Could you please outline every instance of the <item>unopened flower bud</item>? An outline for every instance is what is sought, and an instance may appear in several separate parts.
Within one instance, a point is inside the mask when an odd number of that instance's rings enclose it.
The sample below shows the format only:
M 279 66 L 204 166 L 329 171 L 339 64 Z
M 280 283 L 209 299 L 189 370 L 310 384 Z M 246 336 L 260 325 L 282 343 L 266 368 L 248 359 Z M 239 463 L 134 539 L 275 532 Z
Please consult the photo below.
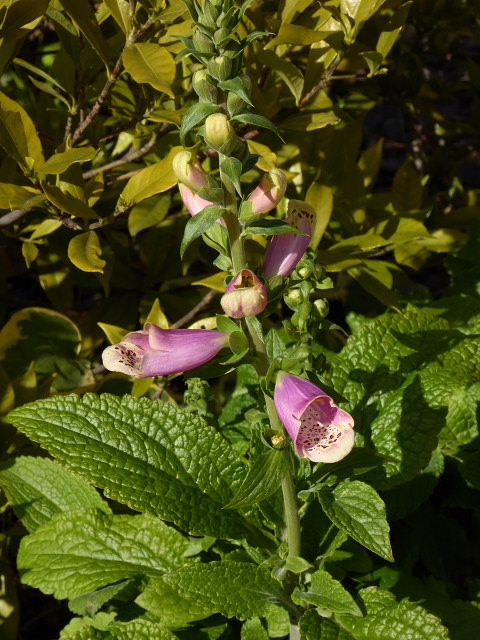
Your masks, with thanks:
M 217 104 L 217 98 L 218 92 L 213 80 L 204 69 L 195 72 L 193 76 L 193 88 L 202 101 Z
M 207 1 L 203 3 L 203 9 L 202 7 L 204 17 L 205 17 L 210 21 L 215 24 L 219 15 L 220 15 L 220 10 L 221 6 L 216 6 L 212 3 Z
M 252 206 L 252 213 L 255 215 L 267 213 L 277 206 L 283 197 L 287 186 L 287 178 L 282 170 L 275 168 L 264 175 L 256 188 L 250 195 L 248 199 Z
M 185 184 L 192 190 L 196 191 L 208 185 L 208 176 L 198 163 L 193 164 L 192 153 L 186 150 L 180 151 L 173 157 L 172 168 L 179 182 Z
M 196 50 L 201 52 L 208 53 L 212 53 L 215 49 L 214 44 L 211 39 L 208 35 L 198 29 L 196 29 L 193 35 L 193 43 Z
M 232 70 L 232 61 L 230 57 L 222 55 L 223 56 L 218 56 L 212 59 L 207 63 L 207 67 L 208 71 L 213 77 L 219 81 L 222 81 L 228 79 Z
M 232 33 L 227 29 L 228 28 L 222 27 L 218 29 L 217 30 L 213 37 L 214 42 L 217 47 Z
M 299 269 L 298 270 L 298 274 L 302 279 L 306 279 L 309 278 L 312 273 L 311 269 L 308 267 L 303 267 Z
M 208 116 L 205 121 L 205 140 L 208 145 L 213 148 L 219 150 L 227 144 L 231 145 L 236 144 L 237 140 L 235 132 L 226 115 L 222 113 L 216 113 Z
M 329 311 L 329 305 L 328 300 L 324 299 L 317 299 L 313 303 L 321 318 L 325 318 L 328 315 Z
M 230 281 L 226 288 L 226 292 L 222 297 L 220 301 L 222 308 L 229 317 L 236 318 L 243 318 L 257 315 L 263 311 L 267 305 L 268 301 L 266 288 L 254 272 L 248 269 L 243 269 L 235 278 Z
M 297 289 L 293 289 L 288 291 L 284 296 L 284 300 L 288 307 L 293 310 L 297 308 L 303 301 L 301 292 Z

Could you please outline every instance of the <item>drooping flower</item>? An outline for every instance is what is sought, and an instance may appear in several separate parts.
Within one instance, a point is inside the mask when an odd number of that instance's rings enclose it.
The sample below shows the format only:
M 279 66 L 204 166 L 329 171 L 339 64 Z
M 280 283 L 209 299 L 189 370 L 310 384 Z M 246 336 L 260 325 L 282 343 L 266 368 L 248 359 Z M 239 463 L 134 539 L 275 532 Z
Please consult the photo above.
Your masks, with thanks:
M 275 275 L 279 275 L 285 277 L 291 273 L 305 253 L 309 245 L 314 228 L 316 214 L 314 208 L 302 201 L 296 200 L 290 200 L 288 206 L 286 222 L 303 232 L 306 235 L 294 234 L 285 234 L 273 236 L 265 254 L 263 266 L 263 275 L 267 279 Z
M 200 329 L 163 329 L 151 323 L 146 323 L 143 330 L 130 333 L 125 336 L 120 343 L 107 347 L 103 353 L 103 365 L 109 370 L 127 374 L 139 378 L 151 377 L 159 375 L 168 375 L 193 369 L 209 361 L 224 347 L 228 345 L 228 334 L 220 331 Z
M 243 269 L 230 281 L 226 287 L 226 291 L 220 301 L 222 307 L 226 314 L 233 318 L 243 318 L 257 315 L 263 311 L 267 305 L 268 301 L 266 288 L 254 272 L 248 269 Z
M 194 216 L 201 211 L 207 206 L 215 204 L 211 202 L 202 198 L 188 187 L 185 184 L 179 183 L 178 187 L 184 204 L 191 216 Z
M 336 462 L 348 455 L 354 444 L 353 418 L 349 414 L 338 407 L 328 395 L 313 383 L 303 378 L 283 372 L 278 373 L 274 394 L 274 401 L 277 412 L 288 433 L 293 440 L 297 455 L 302 458 L 306 457 L 314 462 L 324 462 L 329 463 Z
M 287 186 L 287 180 L 284 172 L 279 169 L 274 168 L 263 176 L 258 185 L 250 195 L 247 201 L 251 203 L 252 213 L 256 215 L 266 213 L 276 207 L 283 197 Z

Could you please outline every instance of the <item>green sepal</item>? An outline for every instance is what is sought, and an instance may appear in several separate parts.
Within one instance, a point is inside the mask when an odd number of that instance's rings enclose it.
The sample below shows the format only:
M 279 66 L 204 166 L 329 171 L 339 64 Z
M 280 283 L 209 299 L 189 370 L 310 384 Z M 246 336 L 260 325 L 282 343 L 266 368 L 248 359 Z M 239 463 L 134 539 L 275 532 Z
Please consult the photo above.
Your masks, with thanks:
M 231 157 L 227 157 L 222 161 L 220 166 L 221 170 L 231 181 L 235 188 L 235 189 L 239 196 L 243 195 L 242 194 L 242 190 L 240 182 L 240 177 L 242 173 L 242 163 L 237 158 Z
M 234 93 L 247 103 L 253 106 L 247 93 L 243 82 L 240 77 L 237 77 L 225 80 L 219 83 L 218 87 L 224 90 L 233 92 Z
M 218 105 L 213 105 L 205 103 L 197 103 L 190 107 L 183 117 L 180 132 L 180 138 L 182 145 L 185 145 L 186 134 L 195 126 L 201 122 L 210 115 L 219 111 Z
M 216 325 L 218 330 L 223 332 L 230 333 L 239 332 L 239 325 L 233 320 L 228 317 L 221 315 L 216 315 Z
M 283 221 L 274 219 L 264 219 L 246 227 L 242 233 L 242 236 L 249 235 L 260 235 L 267 236 L 287 234 L 308 235 L 297 228 Z

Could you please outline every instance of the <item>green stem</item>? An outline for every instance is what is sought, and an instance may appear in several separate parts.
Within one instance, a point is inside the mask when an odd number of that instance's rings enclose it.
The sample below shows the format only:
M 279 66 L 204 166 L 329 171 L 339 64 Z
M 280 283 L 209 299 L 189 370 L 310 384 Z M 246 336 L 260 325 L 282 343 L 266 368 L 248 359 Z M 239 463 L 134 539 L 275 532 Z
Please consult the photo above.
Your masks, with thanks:
M 226 224 L 229 237 L 232 262 L 234 270 L 236 274 L 246 267 L 246 263 L 245 256 L 243 239 L 241 236 L 242 229 L 238 219 L 238 212 L 235 188 L 231 180 L 222 170 L 222 162 L 226 157 L 219 153 L 220 175 L 224 190 L 224 203 L 226 211 L 223 217 Z

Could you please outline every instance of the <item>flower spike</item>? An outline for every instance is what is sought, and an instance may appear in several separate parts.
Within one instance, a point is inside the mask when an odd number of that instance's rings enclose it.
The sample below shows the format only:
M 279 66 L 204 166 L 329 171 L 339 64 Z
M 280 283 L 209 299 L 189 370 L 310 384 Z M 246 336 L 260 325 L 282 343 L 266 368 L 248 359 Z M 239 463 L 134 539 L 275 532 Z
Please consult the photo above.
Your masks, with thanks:
M 109 370 L 127 374 L 139 378 L 168 375 L 191 370 L 209 361 L 223 348 L 227 346 L 229 337 L 227 333 L 213 330 L 196 329 L 181 329 L 173 330 L 163 329 L 151 323 L 146 323 L 143 330 L 130 333 L 125 336 L 120 343 L 112 345 L 103 351 L 103 365 Z
M 343 459 L 353 449 L 354 441 L 353 418 L 346 412 L 339 408 L 327 394 L 313 383 L 303 378 L 283 372 L 278 373 L 274 394 L 274 401 L 277 412 L 288 433 L 294 442 L 296 453 L 301 458 L 307 458 L 315 462 L 333 463 Z

